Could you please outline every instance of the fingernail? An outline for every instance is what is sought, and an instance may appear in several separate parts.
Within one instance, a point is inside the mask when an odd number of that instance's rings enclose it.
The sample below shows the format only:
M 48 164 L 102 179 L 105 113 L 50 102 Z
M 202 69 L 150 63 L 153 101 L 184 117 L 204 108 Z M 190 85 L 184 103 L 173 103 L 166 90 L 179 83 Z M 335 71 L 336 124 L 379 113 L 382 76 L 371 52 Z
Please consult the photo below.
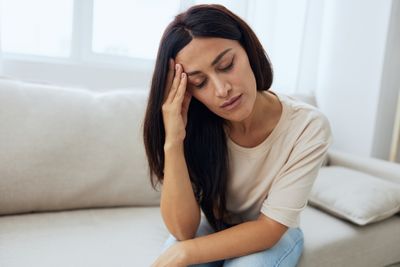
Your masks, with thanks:
M 179 68 L 179 64 L 176 64 L 175 67 L 177 71 Z
M 186 73 L 182 73 L 181 76 L 183 78 L 185 78 L 186 75 L 184 74 Z

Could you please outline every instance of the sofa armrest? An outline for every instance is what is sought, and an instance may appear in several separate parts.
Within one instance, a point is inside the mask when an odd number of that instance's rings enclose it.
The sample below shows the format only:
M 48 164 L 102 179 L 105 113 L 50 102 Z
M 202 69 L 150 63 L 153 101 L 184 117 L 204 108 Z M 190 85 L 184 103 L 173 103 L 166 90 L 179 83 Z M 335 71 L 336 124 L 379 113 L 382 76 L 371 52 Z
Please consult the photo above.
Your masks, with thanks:
M 390 181 L 400 184 L 400 164 L 395 163 L 375 158 L 371 158 L 358 156 L 343 152 L 340 152 L 336 150 L 328 150 L 328 166 L 339 166 L 346 167 L 352 169 L 370 174 L 384 179 Z

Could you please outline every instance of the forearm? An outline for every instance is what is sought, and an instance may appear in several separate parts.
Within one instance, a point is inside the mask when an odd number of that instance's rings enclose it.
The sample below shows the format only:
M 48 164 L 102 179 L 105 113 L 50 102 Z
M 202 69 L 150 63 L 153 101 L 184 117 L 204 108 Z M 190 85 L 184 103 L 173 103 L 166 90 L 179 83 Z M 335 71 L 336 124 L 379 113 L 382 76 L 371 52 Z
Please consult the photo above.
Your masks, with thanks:
M 169 231 L 179 240 L 186 240 L 194 237 L 200 221 L 200 208 L 195 198 L 188 172 L 183 150 L 183 142 L 182 144 L 172 145 L 166 145 L 164 149 L 165 153 L 164 179 L 162 189 L 160 206 L 163 219 Z
M 186 248 L 188 261 L 187 265 L 203 263 L 243 256 L 258 252 L 269 248 L 273 246 L 278 242 L 282 235 L 284 230 L 276 228 L 273 226 L 258 220 L 254 220 L 240 224 L 219 232 L 189 240 L 183 241 L 183 243 Z

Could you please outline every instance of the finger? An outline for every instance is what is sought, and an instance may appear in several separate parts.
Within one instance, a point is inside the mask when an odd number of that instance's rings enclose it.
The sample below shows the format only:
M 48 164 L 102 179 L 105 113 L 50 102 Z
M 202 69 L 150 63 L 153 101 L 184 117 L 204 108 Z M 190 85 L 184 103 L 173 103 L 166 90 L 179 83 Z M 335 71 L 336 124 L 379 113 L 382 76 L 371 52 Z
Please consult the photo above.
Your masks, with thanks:
M 177 92 L 177 90 L 181 81 L 181 79 L 182 67 L 178 64 L 176 64 L 175 70 L 175 74 L 170 91 L 167 101 L 170 102 L 172 102 L 174 99 Z
M 188 91 L 186 91 L 184 95 L 184 98 L 182 104 L 182 112 L 186 114 L 187 114 L 189 107 L 192 97 L 192 94 Z
M 187 77 L 186 73 L 182 73 L 181 76 L 180 84 L 178 86 L 175 98 L 174 97 L 173 101 L 177 101 L 178 103 L 182 103 L 185 94 L 187 81 Z
M 171 57 L 169 60 L 168 69 L 167 77 L 164 92 L 164 101 L 166 100 L 170 92 L 172 83 L 174 77 L 175 71 L 174 65 L 174 61 Z

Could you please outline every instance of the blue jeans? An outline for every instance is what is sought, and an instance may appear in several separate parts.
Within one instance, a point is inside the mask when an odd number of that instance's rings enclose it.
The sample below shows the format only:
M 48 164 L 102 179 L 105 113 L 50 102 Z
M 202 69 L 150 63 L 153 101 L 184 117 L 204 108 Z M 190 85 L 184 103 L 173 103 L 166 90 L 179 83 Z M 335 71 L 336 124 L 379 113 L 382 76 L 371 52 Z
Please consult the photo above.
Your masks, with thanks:
M 270 267 L 274 266 L 291 267 L 296 265 L 302 253 L 304 244 L 303 233 L 300 228 L 288 228 L 288 229 L 278 242 L 271 248 L 255 253 L 240 257 L 200 264 L 190 265 L 192 267 L 221 267 L 219 266 L 228 267 Z M 204 216 L 202 218 L 196 234 L 196 237 L 215 233 Z M 162 248 L 162 253 L 169 247 L 178 242 L 170 233 Z

